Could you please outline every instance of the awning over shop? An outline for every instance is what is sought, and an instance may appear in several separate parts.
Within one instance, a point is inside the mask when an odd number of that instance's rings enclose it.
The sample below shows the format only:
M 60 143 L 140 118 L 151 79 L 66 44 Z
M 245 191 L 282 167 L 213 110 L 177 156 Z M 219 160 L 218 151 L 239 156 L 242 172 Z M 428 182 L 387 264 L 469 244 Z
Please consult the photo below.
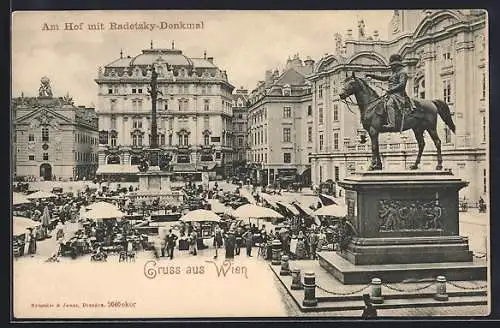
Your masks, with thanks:
M 200 172 L 205 170 L 205 166 L 207 171 L 213 170 L 216 165 L 215 163 L 207 163 L 206 165 L 202 163 L 195 164 L 191 163 L 176 163 L 178 164 L 173 164 L 173 171 L 179 173 L 183 173 Z
M 108 164 L 104 165 L 100 165 L 97 170 L 96 174 L 100 175 L 105 174 L 134 174 L 139 173 L 139 171 L 138 166 L 134 165 L 120 164 Z

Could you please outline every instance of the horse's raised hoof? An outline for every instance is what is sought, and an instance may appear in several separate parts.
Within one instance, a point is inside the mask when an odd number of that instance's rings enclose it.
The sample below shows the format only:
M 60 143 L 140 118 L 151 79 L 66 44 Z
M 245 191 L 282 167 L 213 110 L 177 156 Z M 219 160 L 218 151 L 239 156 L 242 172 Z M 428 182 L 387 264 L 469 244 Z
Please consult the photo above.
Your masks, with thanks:
M 410 166 L 410 170 L 417 170 L 418 169 L 418 165 L 416 164 L 414 164 Z
M 440 164 L 439 163 L 436 167 L 436 170 L 442 170 L 443 168 L 444 167 Z

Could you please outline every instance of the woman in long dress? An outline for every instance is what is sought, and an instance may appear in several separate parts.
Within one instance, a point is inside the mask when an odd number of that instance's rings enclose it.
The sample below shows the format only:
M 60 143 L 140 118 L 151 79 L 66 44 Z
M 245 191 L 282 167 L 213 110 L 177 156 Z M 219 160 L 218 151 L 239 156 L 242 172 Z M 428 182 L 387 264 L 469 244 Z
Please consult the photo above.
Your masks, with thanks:
M 225 246 L 225 258 L 228 259 L 234 259 L 234 253 L 236 244 L 236 240 L 234 232 L 234 230 L 229 230 L 228 234 L 226 235 Z
M 306 252 L 304 235 L 302 231 L 299 231 L 299 233 L 297 239 L 296 252 L 295 252 L 297 261 L 298 260 L 305 259 L 306 257 Z

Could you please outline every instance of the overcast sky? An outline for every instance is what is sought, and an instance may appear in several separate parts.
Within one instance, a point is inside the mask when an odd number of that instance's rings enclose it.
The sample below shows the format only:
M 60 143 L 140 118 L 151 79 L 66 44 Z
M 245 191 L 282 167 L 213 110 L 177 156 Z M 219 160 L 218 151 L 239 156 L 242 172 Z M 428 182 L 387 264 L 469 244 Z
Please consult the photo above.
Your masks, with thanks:
M 14 13 L 12 21 L 12 70 L 13 96 L 37 96 L 41 76 L 49 76 L 54 96 L 64 96 L 68 91 L 78 105 L 89 105 L 97 102 L 97 86 L 94 81 L 99 66 L 103 66 L 118 58 L 121 48 L 125 55 L 135 56 L 149 47 L 152 39 L 155 47 L 170 48 L 172 42 L 189 57 L 202 57 L 205 49 L 208 57 L 214 57 L 215 64 L 227 71 L 230 82 L 236 87 L 255 88 L 257 81 L 262 80 L 266 69 L 282 69 L 288 57 L 298 52 L 302 60 L 309 56 L 316 61 L 326 53 L 334 53 L 333 35 L 337 31 L 344 36 L 347 29 L 351 28 L 357 37 L 357 19 L 364 19 L 368 36 L 378 29 L 381 38 L 386 40 L 388 25 L 393 11 L 263 11 L 259 12 L 251 11 L 109 11 L 89 11 L 85 12 L 28 12 Z M 180 21 L 187 22 L 204 22 L 204 30 L 153 30 L 117 31 L 110 30 L 110 23 L 143 22 L 159 24 L 163 21 L 171 23 Z M 84 23 L 84 31 L 65 31 L 64 26 L 68 22 Z M 105 31 L 88 31 L 86 25 L 103 22 Z M 59 26 L 59 31 L 42 31 L 45 23 Z

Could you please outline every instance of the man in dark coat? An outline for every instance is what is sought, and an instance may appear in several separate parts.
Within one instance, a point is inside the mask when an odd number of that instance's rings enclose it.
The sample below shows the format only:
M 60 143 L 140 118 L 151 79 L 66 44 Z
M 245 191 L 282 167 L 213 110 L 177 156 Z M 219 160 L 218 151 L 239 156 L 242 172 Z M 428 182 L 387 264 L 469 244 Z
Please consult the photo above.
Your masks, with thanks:
M 398 54 L 394 54 L 390 56 L 389 62 L 392 72 L 391 76 L 380 76 L 372 74 L 368 74 L 365 76 L 381 81 L 388 81 L 389 87 L 387 92 L 388 98 L 386 106 L 387 110 L 388 120 L 387 124 L 383 126 L 384 128 L 391 129 L 395 127 L 395 110 L 401 110 L 405 106 L 407 99 L 413 110 L 414 105 L 411 100 L 407 95 L 405 90 L 408 78 L 408 74 L 403 68 L 402 57 Z
M 363 294 L 363 298 L 365 305 L 365 307 L 362 314 L 362 319 L 373 319 L 377 318 L 377 311 L 376 309 L 371 302 L 369 294 Z
M 253 244 L 253 234 L 251 231 L 250 226 L 245 233 L 242 236 L 245 241 L 247 255 L 248 257 L 252 257 L 251 253 Z
M 225 258 L 228 259 L 233 259 L 234 257 L 234 253 L 236 244 L 235 233 L 234 235 L 234 230 L 230 229 L 226 235 L 225 242 Z
M 235 249 L 235 255 L 240 255 L 240 248 L 241 248 L 243 243 L 243 239 L 242 234 L 243 236 L 243 231 L 241 227 L 239 226 L 238 226 L 235 233 L 235 244 L 236 242 Z
M 169 229 L 169 233 L 166 238 L 166 244 L 167 256 L 171 258 L 169 259 L 173 259 L 173 255 L 176 242 L 176 241 L 178 238 L 174 233 L 173 235 L 172 229 Z

